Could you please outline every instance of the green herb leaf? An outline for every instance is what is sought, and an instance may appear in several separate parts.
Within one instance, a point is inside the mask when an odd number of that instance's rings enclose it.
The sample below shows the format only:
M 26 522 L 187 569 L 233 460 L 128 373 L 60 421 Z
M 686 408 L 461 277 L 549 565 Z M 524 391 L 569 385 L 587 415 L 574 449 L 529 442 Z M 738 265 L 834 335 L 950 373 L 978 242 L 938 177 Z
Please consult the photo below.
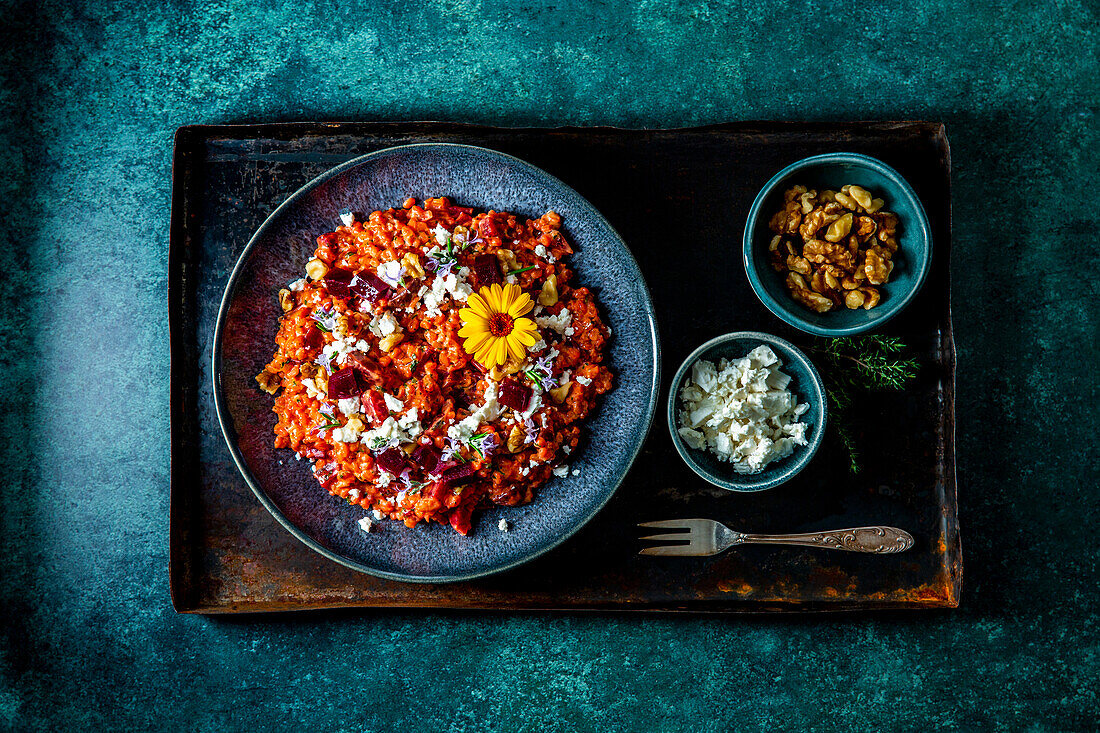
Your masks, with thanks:
M 900 338 L 878 335 L 820 339 L 811 350 L 821 356 L 819 366 L 824 375 L 831 416 L 829 423 L 849 455 L 850 472 L 857 475 L 862 469 L 857 442 L 851 427 L 851 412 L 855 403 L 873 391 L 902 391 L 917 375 L 920 365 L 915 357 L 906 357 L 907 346 Z
M 536 268 L 538 266 L 529 266 L 524 268 L 513 270 L 508 272 L 507 275 L 513 275 L 528 271 Z
M 331 333 L 331 330 L 322 325 L 319 321 L 314 321 L 315 326 L 322 331 L 326 333 Z
M 341 423 L 337 421 L 334 421 L 323 425 L 318 426 L 317 430 L 325 430 L 330 428 L 339 427 L 341 426 Z

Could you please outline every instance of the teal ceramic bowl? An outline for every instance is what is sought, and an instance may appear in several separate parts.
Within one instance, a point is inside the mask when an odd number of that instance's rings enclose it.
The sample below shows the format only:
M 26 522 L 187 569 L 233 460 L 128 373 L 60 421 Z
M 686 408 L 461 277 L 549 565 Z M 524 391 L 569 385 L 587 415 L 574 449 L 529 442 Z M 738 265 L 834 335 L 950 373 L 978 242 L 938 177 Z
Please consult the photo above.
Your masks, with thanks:
M 701 345 L 686 358 L 673 377 L 667 405 L 667 420 L 673 443 L 678 453 L 694 472 L 712 484 L 731 491 L 750 492 L 773 488 L 791 479 L 809 463 L 821 444 L 826 424 L 827 412 L 824 386 L 817 370 L 803 352 L 787 341 L 765 333 L 742 331 L 719 336 Z M 680 392 L 692 366 L 701 359 L 717 363 L 722 358 L 731 360 L 744 357 L 753 349 L 762 344 L 770 346 L 782 362 L 781 371 L 793 378 L 788 386 L 799 402 L 809 404 L 809 410 L 801 416 L 800 421 L 808 424 L 808 445 L 796 447 L 791 455 L 768 464 L 758 474 L 737 474 L 730 463 L 720 461 L 714 453 L 689 447 L 678 433 L 680 405 Z
M 833 337 L 857 334 L 879 327 L 901 311 L 915 296 L 922 286 L 930 266 L 932 243 L 929 223 L 923 207 L 910 185 L 892 168 L 872 157 L 853 153 L 832 153 L 806 158 L 786 167 L 769 180 L 754 201 L 749 213 L 743 237 L 743 259 L 749 281 L 757 296 L 774 315 L 794 327 L 811 334 Z M 889 282 L 881 288 L 882 300 L 873 309 L 842 309 L 820 314 L 809 311 L 792 299 L 785 288 L 783 276 L 772 269 L 767 261 L 767 246 L 774 234 L 767 228 L 770 218 L 783 207 L 783 192 L 797 183 L 816 190 L 829 189 L 838 190 L 845 184 L 860 185 L 886 201 L 884 209 L 899 215 L 899 251 L 894 259 L 895 265 Z

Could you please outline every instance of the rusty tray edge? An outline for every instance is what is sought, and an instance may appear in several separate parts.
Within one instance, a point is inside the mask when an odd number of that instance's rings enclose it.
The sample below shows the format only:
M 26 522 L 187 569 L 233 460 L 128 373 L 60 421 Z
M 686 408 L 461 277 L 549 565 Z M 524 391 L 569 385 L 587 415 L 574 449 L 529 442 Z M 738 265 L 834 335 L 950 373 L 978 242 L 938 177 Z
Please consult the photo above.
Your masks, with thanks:
M 809 603 L 784 599 L 749 599 L 732 603 L 595 602 L 556 606 L 514 603 L 505 608 L 488 604 L 386 603 L 340 599 L 317 603 L 279 602 L 233 603 L 214 607 L 198 602 L 194 592 L 193 546 L 185 518 L 192 503 L 192 494 L 182 488 L 197 471 L 195 464 L 184 459 L 197 455 L 197 405 L 190 400 L 180 375 L 183 366 L 198 358 L 199 346 L 184 328 L 189 306 L 190 281 L 185 252 L 191 247 L 185 222 L 199 216 L 188 197 L 188 180 L 198 172 L 195 144 L 220 137 L 239 139 L 254 137 L 275 139 L 337 133 L 349 135 L 390 130 L 407 134 L 423 127 L 424 132 L 605 134 L 626 133 L 672 134 L 824 131 L 873 132 L 923 128 L 941 143 L 944 158 L 947 194 L 946 228 L 949 238 L 952 230 L 951 167 L 950 147 L 944 123 L 921 120 L 876 120 L 839 122 L 745 121 L 676 128 L 629 128 L 610 126 L 505 127 L 425 120 L 400 122 L 310 121 L 186 125 L 177 129 L 173 141 L 171 215 L 169 241 L 167 296 L 170 348 L 170 380 L 171 452 L 168 574 L 171 602 L 175 612 L 205 615 L 233 615 L 243 613 L 280 613 L 345 609 L 418 609 L 448 612 L 470 611 L 681 614 L 696 615 L 788 615 L 874 611 L 953 609 L 960 606 L 963 580 L 962 546 L 958 518 L 958 494 L 955 443 L 955 395 L 957 367 L 951 295 L 950 246 L 946 268 L 947 325 L 942 344 L 949 358 L 949 378 L 944 382 L 947 394 L 945 463 L 949 470 L 944 478 L 945 595 L 916 600 Z M 182 419 L 190 413 L 194 418 L 189 422 Z

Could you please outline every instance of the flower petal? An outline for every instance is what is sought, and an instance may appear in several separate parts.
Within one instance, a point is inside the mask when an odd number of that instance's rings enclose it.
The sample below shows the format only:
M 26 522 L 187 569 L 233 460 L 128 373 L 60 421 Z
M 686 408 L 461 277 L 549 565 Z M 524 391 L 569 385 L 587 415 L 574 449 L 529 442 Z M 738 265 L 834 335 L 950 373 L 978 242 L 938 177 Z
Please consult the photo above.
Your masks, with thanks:
M 468 298 L 468 308 L 463 308 L 460 314 L 468 309 L 486 319 L 490 317 L 492 313 L 487 302 L 482 296 L 477 293 L 473 293 Z
M 472 320 L 462 325 L 458 332 L 459 337 L 467 338 L 478 333 L 490 333 L 488 322 L 483 320 Z
M 478 292 L 480 296 L 484 299 L 487 305 L 490 315 L 501 311 L 500 307 L 499 292 L 499 286 L 496 286 L 498 292 L 494 293 L 493 286 L 487 286 L 481 288 Z
M 513 332 L 512 337 L 518 339 L 525 347 L 529 348 L 535 344 L 538 340 L 537 332 L 529 331 L 522 331 L 518 329 Z
M 516 336 L 514 333 L 505 339 L 509 356 L 516 361 L 521 361 L 525 358 L 526 351 L 525 347 Z
M 467 353 L 475 354 L 482 350 L 487 343 L 492 339 L 491 335 L 486 331 L 482 331 L 468 337 L 464 344 L 464 348 Z
M 493 362 L 492 366 L 497 366 L 502 365 L 506 362 L 508 354 L 507 339 L 502 338 L 496 340 L 492 356 Z
M 514 329 L 517 331 L 529 333 L 537 333 L 538 330 L 537 325 L 532 319 L 526 318 L 516 318 L 513 322 Z
M 527 293 L 520 292 L 518 296 L 512 301 L 507 310 L 508 315 L 516 319 L 529 313 L 533 309 L 534 304 L 530 297 Z M 516 287 L 513 284 L 508 287 Z
M 460 318 L 463 324 L 477 323 L 482 325 L 487 328 L 488 320 L 488 316 L 484 316 L 477 312 L 471 308 L 462 308 L 459 312 Z

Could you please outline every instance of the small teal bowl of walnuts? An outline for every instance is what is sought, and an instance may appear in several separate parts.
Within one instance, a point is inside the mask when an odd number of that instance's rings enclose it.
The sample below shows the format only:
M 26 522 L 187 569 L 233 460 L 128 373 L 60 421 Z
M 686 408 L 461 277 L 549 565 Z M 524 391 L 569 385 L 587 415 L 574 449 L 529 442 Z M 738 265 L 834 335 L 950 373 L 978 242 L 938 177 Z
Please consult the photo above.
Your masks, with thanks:
M 779 171 L 761 190 L 750 209 L 743 237 L 743 258 L 749 282 L 762 303 L 781 320 L 805 332 L 830 337 L 859 334 L 881 326 L 904 309 L 918 293 L 930 268 L 932 240 L 927 214 L 913 189 L 895 169 L 872 157 L 854 153 L 833 153 L 805 158 Z

